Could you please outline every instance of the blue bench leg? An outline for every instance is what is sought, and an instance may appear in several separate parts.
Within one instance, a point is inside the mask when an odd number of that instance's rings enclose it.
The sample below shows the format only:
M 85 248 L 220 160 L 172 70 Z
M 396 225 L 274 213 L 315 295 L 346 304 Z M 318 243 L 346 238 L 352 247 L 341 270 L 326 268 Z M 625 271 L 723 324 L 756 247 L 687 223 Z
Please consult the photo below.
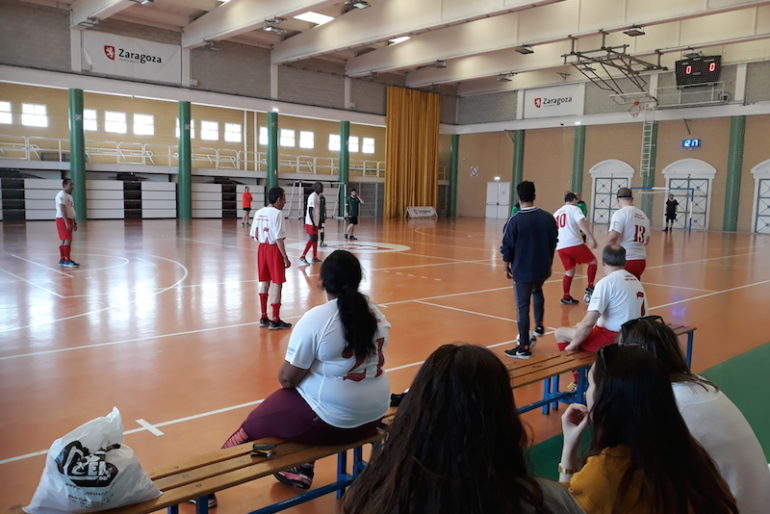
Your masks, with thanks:
M 687 336 L 686 360 L 688 366 L 690 368 L 692 360 L 692 356 L 694 337 L 694 332 L 689 332 Z
M 548 400 L 551 396 L 551 378 L 546 378 L 543 382 L 543 400 Z M 542 413 L 546 415 L 550 413 L 550 403 L 545 403 L 542 407 Z
M 557 375 L 553 377 L 553 386 L 552 391 L 555 395 L 559 393 L 560 381 L 560 377 Z M 557 400 L 553 402 L 552 407 L 553 410 L 558 410 L 558 404 L 559 404 L 558 400 Z
M 352 473 L 354 478 L 358 476 L 364 469 L 366 465 L 363 459 L 363 446 L 360 446 L 353 449 L 353 468 Z
M 178 514 L 179 506 L 180 505 L 175 505 L 167 507 L 167 514 Z
M 575 399 L 577 403 L 586 404 L 586 393 L 588 385 L 587 374 L 588 367 L 583 367 L 578 370 L 578 381 L 577 385 Z
M 337 466 L 337 482 L 340 483 L 348 478 L 347 473 L 347 450 L 342 452 L 338 453 Z M 341 499 L 344 494 L 344 489 L 340 489 L 336 491 L 336 498 Z

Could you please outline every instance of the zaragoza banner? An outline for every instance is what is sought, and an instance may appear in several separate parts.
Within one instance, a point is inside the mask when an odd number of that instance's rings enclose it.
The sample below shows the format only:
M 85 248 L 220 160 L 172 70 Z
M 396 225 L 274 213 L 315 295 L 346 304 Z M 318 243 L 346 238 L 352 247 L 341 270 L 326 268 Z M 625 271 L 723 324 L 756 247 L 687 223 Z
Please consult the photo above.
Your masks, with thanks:
M 82 47 L 84 68 L 94 73 L 167 83 L 180 84 L 182 71 L 181 46 L 154 42 L 128 37 L 93 31 L 83 31 Z

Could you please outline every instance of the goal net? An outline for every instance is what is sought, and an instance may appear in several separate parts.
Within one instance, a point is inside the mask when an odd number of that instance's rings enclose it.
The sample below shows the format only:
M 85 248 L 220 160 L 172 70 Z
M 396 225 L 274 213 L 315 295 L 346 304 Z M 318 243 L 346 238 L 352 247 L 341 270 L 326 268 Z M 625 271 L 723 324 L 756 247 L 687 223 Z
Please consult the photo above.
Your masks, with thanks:
M 650 220 L 651 228 L 655 230 L 661 230 L 665 227 L 666 211 L 666 203 L 671 194 L 678 203 L 676 210 L 676 218 L 673 224 L 673 229 L 692 230 L 692 209 L 694 194 L 694 188 L 639 187 L 632 187 L 634 198 L 634 204 L 645 212 Z

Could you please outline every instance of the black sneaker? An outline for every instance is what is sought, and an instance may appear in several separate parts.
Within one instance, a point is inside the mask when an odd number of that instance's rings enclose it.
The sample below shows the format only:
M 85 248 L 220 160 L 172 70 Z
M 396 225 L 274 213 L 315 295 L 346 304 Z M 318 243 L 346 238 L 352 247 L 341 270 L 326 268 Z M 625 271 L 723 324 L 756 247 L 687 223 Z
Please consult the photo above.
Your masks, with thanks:
M 275 330 L 288 329 L 292 327 L 292 324 L 279 319 L 277 320 L 269 320 L 269 324 L 268 329 L 271 330 Z
M 293 467 L 286 470 L 275 473 L 274 476 L 279 482 L 301 489 L 306 490 L 310 488 L 314 475 L 314 468 L 313 464 L 304 464 L 299 466 Z
M 587 287 L 585 291 L 585 294 L 583 299 L 586 304 L 589 304 L 591 300 L 592 295 L 595 289 L 591 287 Z
M 356 236 L 350 235 L 349 238 L 349 240 L 358 240 L 358 238 L 354 237 Z
M 211 509 L 217 507 L 217 500 L 215 494 L 208 494 L 208 498 L 207 503 L 209 509 Z M 198 499 L 191 499 L 187 502 L 198 505 L 197 504 Z
M 568 305 L 574 305 L 579 304 L 579 301 L 570 296 L 567 298 L 562 298 L 560 301 L 561 304 Z
M 321 242 L 319 246 L 323 248 L 324 248 L 328 246 L 325 242 Z
M 541 337 L 544 336 L 545 332 L 545 327 L 541 325 L 537 325 L 535 328 L 534 333 L 537 337 Z
M 348 234 L 344 234 L 345 241 L 346 240 L 350 239 L 349 238 L 349 235 Z
M 266 317 L 262 317 L 264 318 L 260 318 L 259 323 L 259 327 L 264 328 L 268 326 L 269 324 L 269 319 Z
M 299 260 L 299 263 L 307 265 L 309 263 L 305 257 L 301 257 L 297 260 Z
M 322 263 L 323 261 L 317 258 L 315 258 L 311 261 L 313 264 Z
M 523 359 L 528 359 L 532 356 L 531 349 L 525 350 L 521 345 L 517 346 L 517 347 L 503 351 L 505 355 L 512 358 Z

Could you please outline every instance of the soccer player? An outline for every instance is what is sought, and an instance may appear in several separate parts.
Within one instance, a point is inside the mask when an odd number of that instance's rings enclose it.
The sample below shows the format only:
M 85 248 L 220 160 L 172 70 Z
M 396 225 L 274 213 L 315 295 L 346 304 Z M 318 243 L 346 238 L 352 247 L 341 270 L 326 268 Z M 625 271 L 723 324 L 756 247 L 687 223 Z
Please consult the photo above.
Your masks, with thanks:
M 551 214 L 535 206 L 535 184 L 530 181 L 525 181 L 517 185 L 517 192 L 521 207 L 520 211 L 509 219 L 505 226 L 501 250 L 506 267 L 506 277 L 514 280 L 514 288 L 517 306 L 517 320 L 519 335 L 519 342 L 517 347 L 506 350 L 504 355 L 525 360 L 531 357 L 531 347 L 534 341 L 530 335 L 530 300 L 534 299 L 535 335 L 543 335 L 545 331 L 543 323 L 544 313 L 543 284 L 551 274 L 551 267 L 557 242 L 558 232 L 555 220 Z
M 60 253 L 60 258 L 59 265 L 66 267 L 79 267 L 80 265 L 71 259 L 71 245 L 73 232 L 77 230 L 77 224 L 75 220 L 76 214 L 74 208 L 74 202 L 71 193 L 74 187 L 74 182 L 70 179 L 64 179 L 62 182 L 62 190 L 57 193 L 55 197 L 56 217 L 55 221 L 59 239 L 61 243 L 59 247 Z
M 321 206 L 320 195 L 323 191 L 323 185 L 319 182 L 313 183 L 313 192 L 309 195 L 307 203 L 305 221 L 305 229 L 308 236 L 308 241 L 299 260 L 303 264 L 309 264 L 306 258 L 308 252 L 312 247 L 312 263 L 318 263 L 322 262 L 317 256 L 318 238 Z
M 650 222 L 646 214 L 641 210 L 633 205 L 632 191 L 626 187 L 621 187 L 617 193 L 617 201 L 621 208 L 612 215 L 607 245 L 614 245 L 618 244 L 626 250 L 626 261 L 625 268 L 639 280 L 646 266 L 646 246 L 649 242 L 650 234 Z
M 320 203 L 319 216 L 319 232 L 320 242 L 319 246 L 323 248 L 327 246 L 325 242 L 325 232 L 324 228 L 327 215 L 326 208 L 326 199 L 322 192 L 319 196 Z
M 267 327 L 271 330 L 278 330 L 291 328 L 291 324 L 281 320 L 279 315 L 281 303 L 282 284 L 286 282 L 285 269 L 290 267 L 291 263 L 287 255 L 284 243 L 286 235 L 283 225 L 283 215 L 282 210 L 286 202 L 284 190 L 279 187 L 273 187 L 268 192 L 268 199 L 269 205 L 256 211 L 253 220 L 250 232 L 250 236 L 259 242 L 258 253 L 258 273 L 261 314 L 259 322 L 259 327 Z M 268 299 L 272 309 L 272 318 L 268 318 L 267 309 Z
M 251 209 L 252 196 L 248 186 L 246 186 L 242 195 L 242 203 L 243 215 L 241 225 L 244 226 L 249 222 L 250 211 Z
M 575 327 L 559 327 L 556 332 L 556 341 L 560 351 L 572 351 L 580 349 L 595 353 L 602 347 L 615 342 L 622 325 L 628 321 L 646 315 L 645 291 L 638 279 L 624 268 L 626 261 L 626 250 L 620 245 L 608 245 L 603 248 L 602 260 L 606 276 L 597 282 L 584 318 Z
M 577 204 L 578 199 L 576 193 L 568 192 L 564 198 L 565 204 L 553 214 L 558 226 L 558 242 L 556 248 L 565 270 L 565 274 L 563 278 L 563 296 L 560 303 L 567 305 L 574 305 L 580 303 L 569 294 L 575 272 L 576 264 L 588 264 L 588 282 L 585 292 L 584 303 L 589 303 L 594 287 L 594 282 L 597 270 L 597 261 L 594 255 L 581 238 L 581 231 L 590 239 L 590 248 L 597 248 L 597 243 L 592 233 L 587 220 Z
M 358 194 L 356 189 L 351 189 L 349 197 L 346 199 L 345 208 L 345 216 L 349 223 L 346 229 L 345 236 L 344 236 L 346 240 L 358 240 L 354 235 L 355 228 L 358 223 L 359 205 L 364 203 Z
M 666 225 L 663 231 L 666 232 L 673 230 L 673 225 L 676 220 L 677 214 L 678 201 L 674 199 L 674 195 L 669 193 L 669 197 L 666 203 L 665 211 Z

